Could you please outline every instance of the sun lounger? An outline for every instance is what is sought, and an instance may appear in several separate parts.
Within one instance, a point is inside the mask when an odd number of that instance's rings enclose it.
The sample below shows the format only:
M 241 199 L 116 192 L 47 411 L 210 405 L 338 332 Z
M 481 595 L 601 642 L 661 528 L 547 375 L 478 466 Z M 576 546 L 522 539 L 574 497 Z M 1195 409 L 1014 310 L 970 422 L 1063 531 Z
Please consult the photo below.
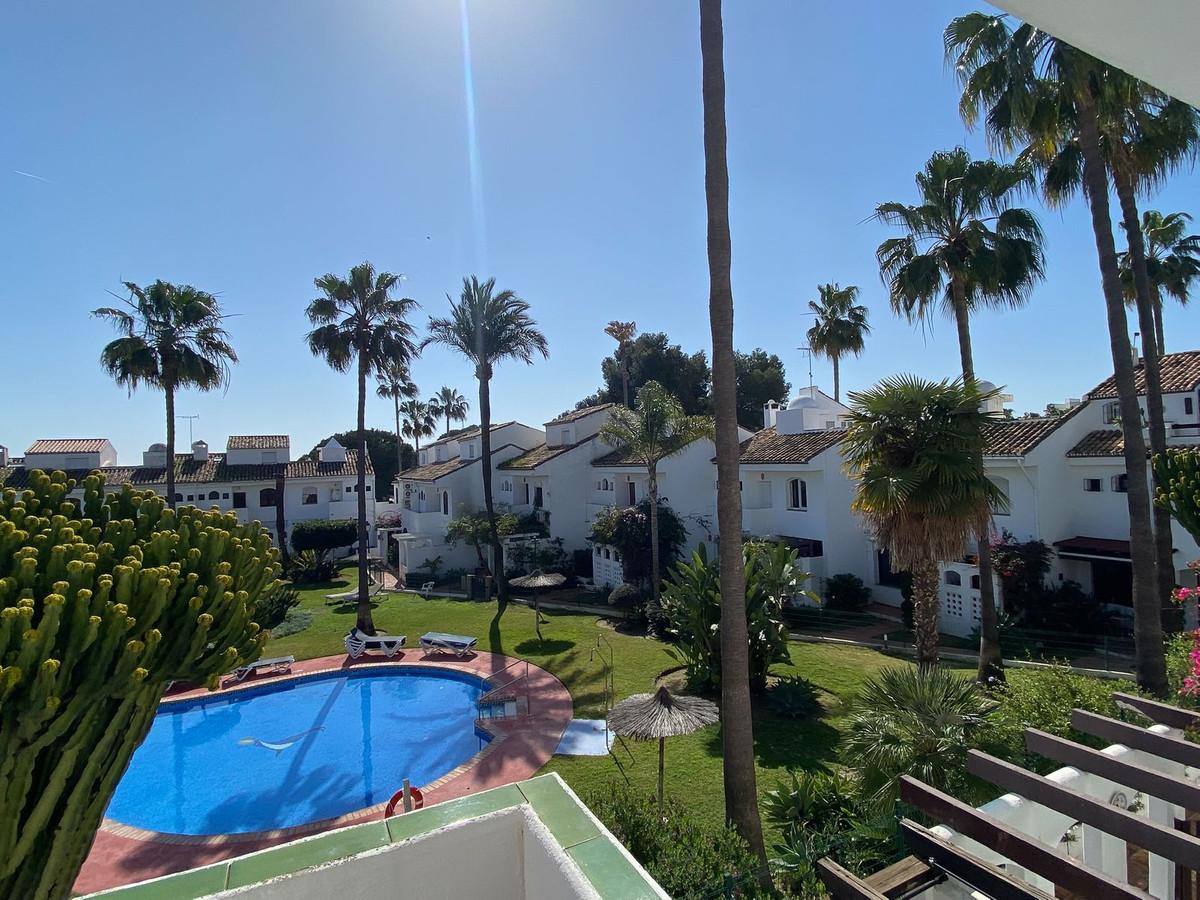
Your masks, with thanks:
M 358 597 L 358 593 L 357 589 L 325 595 L 325 599 L 328 604 L 339 603 L 350 603 L 356 601 Z M 373 582 L 369 583 L 368 599 L 372 599 L 384 590 L 384 586 L 382 581 L 377 584 Z
M 261 659 L 237 668 L 232 674 L 236 681 L 242 681 L 252 673 L 281 674 L 290 672 L 295 660 L 294 656 L 289 655 L 275 658 Z
M 345 646 L 348 654 L 353 660 L 361 657 L 367 650 L 381 650 L 387 658 L 391 658 L 399 653 L 406 643 L 406 635 L 389 635 L 383 634 L 367 635 L 354 628 L 345 636 Z
M 420 646 L 428 653 L 447 653 L 459 657 L 473 653 L 478 639 L 468 636 L 431 632 L 423 635 L 420 639 Z

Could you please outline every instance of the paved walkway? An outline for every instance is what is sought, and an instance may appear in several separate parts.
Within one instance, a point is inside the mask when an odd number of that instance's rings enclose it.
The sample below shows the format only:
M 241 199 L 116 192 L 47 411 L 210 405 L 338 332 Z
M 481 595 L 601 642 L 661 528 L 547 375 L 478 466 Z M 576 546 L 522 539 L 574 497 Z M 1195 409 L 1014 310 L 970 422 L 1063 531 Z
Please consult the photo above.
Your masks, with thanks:
M 382 818 L 385 803 L 336 818 L 289 829 L 240 835 L 195 836 L 154 833 L 106 820 L 95 841 L 74 888 L 78 893 L 88 893 L 192 868 L 247 853 L 313 833 L 330 830 L 370 818 Z M 554 675 L 532 664 L 527 664 L 528 713 L 512 720 L 490 720 L 485 724 L 494 737 L 484 749 L 465 764 L 422 788 L 426 806 L 531 777 L 549 760 L 572 717 L 572 700 L 566 688 Z M 368 656 L 355 661 L 341 655 L 297 662 L 291 675 L 252 678 L 220 692 L 227 695 L 249 686 L 285 680 L 306 674 L 362 666 L 441 666 L 488 677 L 504 670 L 516 660 L 484 650 L 468 659 L 424 655 L 420 649 L 409 649 L 392 660 Z M 202 688 L 173 694 L 163 702 L 215 695 Z M 509 671 L 523 671 L 523 663 Z

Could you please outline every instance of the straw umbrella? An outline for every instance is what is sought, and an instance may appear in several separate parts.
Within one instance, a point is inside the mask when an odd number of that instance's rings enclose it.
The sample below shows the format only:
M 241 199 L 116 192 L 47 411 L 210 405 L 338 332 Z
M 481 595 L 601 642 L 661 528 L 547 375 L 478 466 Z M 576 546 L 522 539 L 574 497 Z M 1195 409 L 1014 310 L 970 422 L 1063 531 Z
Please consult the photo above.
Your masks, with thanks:
M 691 733 L 720 720 L 716 703 L 697 697 L 672 694 L 664 685 L 654 693 L 635 694 L 615 705 L 608 717 L 608 725 L 615 733 L 639 740 L 659 740 L 658 773 L 658 802 L 661 815 L 664 798 L 664 774 L 665 738 Z
M 539 641 L 543 640 L 541 631 L 542 617 L 540 611 L 539 590 L 561 587 L 567 581 L 564 575 L 557 573 L 546 573 L 538 569 L 525 576 L 509 580 L 509 585 L 520 590 L 530 590 L 533 596 L 535 613 L 535 628 Z

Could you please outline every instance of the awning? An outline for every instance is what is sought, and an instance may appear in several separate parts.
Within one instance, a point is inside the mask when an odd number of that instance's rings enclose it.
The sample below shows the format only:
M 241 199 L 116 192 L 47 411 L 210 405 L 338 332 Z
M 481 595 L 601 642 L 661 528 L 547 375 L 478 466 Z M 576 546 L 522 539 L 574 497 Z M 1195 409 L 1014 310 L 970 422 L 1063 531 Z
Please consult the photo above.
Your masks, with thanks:
M 1081 536 L 1076 536 L 1071 538 L 1054 542 L 1054 546 L 1061 556 L 1095 559 L 1095 558 L 1125 561 L 1130 561 L 1130 544 L 1128 540 L 1111 539 Z

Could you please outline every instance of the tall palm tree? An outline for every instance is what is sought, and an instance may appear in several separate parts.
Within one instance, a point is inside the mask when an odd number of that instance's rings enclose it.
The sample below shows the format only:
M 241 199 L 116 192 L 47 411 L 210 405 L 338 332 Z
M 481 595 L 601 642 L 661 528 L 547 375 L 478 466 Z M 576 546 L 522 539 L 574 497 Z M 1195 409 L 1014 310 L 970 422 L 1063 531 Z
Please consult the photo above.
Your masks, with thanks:
M 404 471 L 403 458 L 403 443 L 401 423 L 401 403 L 405 400 L 414 399 L 418 393 L 418 387 L 411 379 L 408 364 L 392 360 L 378 373 L 378 382 L 376 392 L 379 397 L 393 400 L 394 411 L 397 461 L 397 473 Z
M 661 578 L 658 509 L 658 465 L 664 460 L 681 452 L 696 440 L 713 435 L 713 422 L 707 417 L 686 415 L 681 403 L 656 381 L 649 381 L 638 391 L 635 409 L 620 407 L 600 429 L 600 436 L 615 446 L 624 448 L 627 457 L 646 467 L 650 505 L 652 598 L 657 607 L 661 589 Z
M 432 403 L 413 398 L 405 401 L 400 406 L 400 412 L 402 416 L 402 431 L 405 436 L 414 439 L 414 448 L 419 455 L 420 439 L 424 437 L 431 437 L 436 433 L 437 419 Z
M 456 388 L 444 386 L 428 401 L 435 416 L 444 417 L 446 425 L 446 432 L 450 431 L 452 421 L 465 421 L 469 412 L 470 406 L 469 401 Z
M 856 303 L 859 296 L 858 286 L 850 285 L 843 288 L 837 283 L 818 284 L 819 302 L 809 300 L 809 310 L 817 316 L 807 335 L 810 348 L 814 353 L 828 357 L 832 363 L 833 370 L 834 400 L 840 402 L 840 358 L 847 354 L 860 355 L 864 347 L 864 338 L 871 331 L 867 322 L 868 312 L 866 307 Z
M 1152 293 L 1154 311 L 1156 344 L 1161 355 L 1166 353 L 1163 319 L 1163 297 L 1168 295 L 1185 307 L 1190 299 L 1192 287 L 1200 277 L 1200 235 L 1186 233 L 1193 217 L 1185 212 L 1164 213 L 1150 209 L 1143 212 L 1141 226 L 1144 242 L 1147 273 Z M 1120 275 L 1127 299 L 1135 299 L 1131 261 L 1128 251 L 1119 255 Z
M 968 126 L 984 116 L 989 142 L 1004 151 L 1026 147 L 1026 155 L 1047 167 L 1042 189 L 1053 201 L 1058 183 L 1069 181 L 1070 166 L 1076 170 L 1091 215 L 1121 418 L 1131 539 L 1132 602 L 1135 613 L 1135 653 L 1139 686 L 1155 694 L 1165 694 L 1167 686 L 1155 542 L 1148 482 L 1147 451 L 1126 318 L 1109 199 L 1110 186 L 1104 146 L 1102 112 L 1106 81 L 1114 71 L 1085 53 L 1023 22 L 1011 29 L 1007 17 L 973 13 L 952 20 L 943 35 L 948 61 L 953 62 L 963 87 L 959 110 Z
M 604 332 L 618 342 L 617 353 L 621 372 L 623 392 L 623 403 L 625 407 L 630 408 L 628 359 L 627 355 L 629 346 L 637 333 L 636 321 L 624 322 L 613 320 L 608 323 Z
M 504 577 L 503 552 L 496 520 L 492 491 L 490 382 L 497 364 L 511 358 L 532 365 L 536 356 L 549 357 L 547 340 L 529 314 L 530 306 L 511 290 L 496 290 L 494 277 L 482 282 L 475 276 L 464 278 L 459 300 L 455 301 L 448 296 L 451 307 L 450 316 L 442 318 L 430 317 L 427 337 L 421 345 L 439 344 L 457 352 L 472 364 L 479 387 L 478 405 L 481 433 L 481 474 L 495 570 L 493 575 L 496 582 L 500 609 L 506 608 L 508 599 L 507 584 Z
M 849 394 L 852 404 L 842 451 L 848 470 L 856 482 L 852 508 L 861 514 L 878 544 L 888 550 L 894 566 L 911 571 L 918 665 L 925 667 L 936 665 L 938 655 L 939 561 L 960 558 L 981 517 L 1006 504 L 1002 491 L 986 477 L 982 459 L 984 426 L 994 417 L 980 408 L 995 392 L 981 393 L 974 379 L 930 382 L 905 374 L 886 379 L 871 390 Z
M 368 590 L 368 535 L 365 491 L 367 458 L 365 414 L 368 378 L 392 366 L 410 363 L 417 354 L 413 329 L 407 318 L 418 305 L 414 299 L 392 297 L 402 277 L 388 272 L 377 272 L 371 263 L 364 262 L 353 267 L 345 278 L 329 272 L 313 281 L 320 294 L 308 304 L 306 315 L 314 328 L 306 336 L 309 351 L 325 360 L 335 371 L 344 372 L 355 366 L 357 373 L 357 513 L 358 573 L 357 628 L 368 634 L 375 634 Z
M 120 298 L 126 307 L 104 307 L 93 310 L 92 315 L 110 322 L 121 335 L 106 345 L 101 354 L 101 366 L 117 383 L 132 392 L 142 384 L 163 390 L 166 406 L 166 496 L 169 507 L 175 508 L 175 394 L 178 389 L 192 388 L 207 392 L 228 384 L 230 364 L 238 361 L 222 323 L 224 318 L 216 297 L 189 285 L 178 285 L 158 280 L 146 287 L 125 281 L 130 297 Z
M 709 314 L 713 345 L 712 387 L 718 484 L 717 497 L 721 599 L 721 694 L 723 767 L 726 816 L 763 864 L 763 881 L 768 883 L 767 858 L 758 808 L 750 697 L 748 636 L 745 613 L 746 589 L 743 564 L 739 453 L 740 447 L 736 415 L 736 374 L 733 344 L 733 299 L 731 281 L 731 256 L 722 8 L 721 0 L 699 0 L 708 264 L 710 281 Z
M 913 321 L 927 322 L 938 306 L 955 320 L 963 380 L 975 379 L 970 323 L 971 313 L 980 308 L 1012 308 L 1024 305 L 1033 286 L 1043 278 L 1042 232 L 1035 216 L 1028 210 L 1010 205 L 1014 196 L 1035 182 L 1029 166 L 1004 164 L 989 160 L 972 160 L 963 148 L 934 153 L 916 178 L 919 200 L 916 205 L 888 202 L 877 206 L 876 218 L 904 230 L 904 235 L 883 241 L 876 252 L 882 278 L 887 285 L 893 310 Z M 980 645 L 978 677 L 981 682 L 1003 676 L 990 543 L 990 512 L 976 525 L 980 582 Z

